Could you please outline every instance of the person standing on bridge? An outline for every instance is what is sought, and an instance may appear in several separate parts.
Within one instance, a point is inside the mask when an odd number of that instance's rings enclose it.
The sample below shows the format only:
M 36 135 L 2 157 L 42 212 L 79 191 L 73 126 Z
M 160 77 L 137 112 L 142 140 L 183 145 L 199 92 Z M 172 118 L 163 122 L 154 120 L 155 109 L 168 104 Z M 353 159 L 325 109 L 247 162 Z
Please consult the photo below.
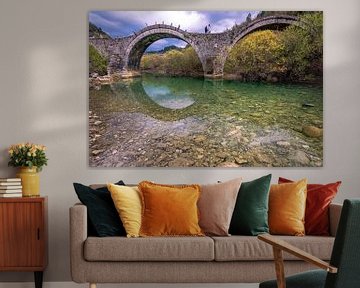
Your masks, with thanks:
M 206 27 L 206 32 L 204 33 L 211 33 L 211 26 L 209 23 Z

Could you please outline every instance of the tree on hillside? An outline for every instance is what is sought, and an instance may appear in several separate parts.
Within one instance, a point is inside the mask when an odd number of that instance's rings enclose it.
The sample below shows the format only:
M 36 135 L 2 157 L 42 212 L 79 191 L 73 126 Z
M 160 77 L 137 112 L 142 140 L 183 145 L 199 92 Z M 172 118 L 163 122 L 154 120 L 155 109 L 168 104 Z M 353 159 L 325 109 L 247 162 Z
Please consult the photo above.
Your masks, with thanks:
M 289 27 L 283 32 L 281 37 L 284 44 L 284 56 L 286 59 L 286 64 L 288 71 L 288 77 L 295 79 L 300 79 L 309 80 L 321 77 L 323 73 L 323 16 L 322 12 L 317 12 L 313 13 L 309 13 L 305 14 L 300 17 L 301 22 L 305 24 L 302 28 L 294 25 Z
M 161 51 L 167 51 L 165 52 L 161 52 L 148 54 L 144 54 L 141 60 L 141 69 L 156 73 L 172 75 L 191 75 L 195 74 L 202 73 L 202 65 L 194 49 L 189 45 L 187 45 L 186 48 L 168 49 L 165 48 Z
M 100 54 L 94 46 L 90 44 L 89 47 L 89 74 L 97 73 L 99 75 L 104 76 L 102 75 L 107 75 L 107 70 L 108 60 Z
M 267 30 L 255 32 L 247 36 L 235 45 L 229 55 L 225 67 L 225 72 L 229 73 L 240 74 L 247 80 L 254 81 L 265 79 L 269 76 L 276 75 L 283 73 L 285 69 L 285 60 L 283 57 L 283 50 L 284 48 L 278 32 Z
M 102 27 L 98 27 L 94 24 L 90 22 L 89 23 L 89 38 L 102 38 L 111 39 L 111 37 L 105 32 L 100 28 Z

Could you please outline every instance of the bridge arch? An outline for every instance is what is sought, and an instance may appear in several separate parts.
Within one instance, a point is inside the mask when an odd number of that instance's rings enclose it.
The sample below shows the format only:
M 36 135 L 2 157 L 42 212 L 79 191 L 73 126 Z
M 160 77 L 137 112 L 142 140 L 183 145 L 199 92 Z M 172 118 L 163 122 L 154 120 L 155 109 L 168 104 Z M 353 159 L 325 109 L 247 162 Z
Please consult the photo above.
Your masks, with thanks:
M 173 26 L 164 24 L 155 24 L 147 27 L 135 33 L 135 36 L 128 45 L 125 51 L 124 64 L 124 68 L 130 70 L 139 70 L 141 58 L 148 47 L 155 42 L 161 39 L 170 38 L 176 38 L 182 40 L 186 42 L 193 47 L 201 62 L 200 51 L 195 42 L 189 37 L 187 32 Z
M 232 32 L 234 36 L 231 43 L 229 47 L 230 51 L 235 44 L 246 36 L 254 32 L 262 30 L 282 30 L 291 25 L 295 25 L 301 27 L 303 27 L 305 24 L 299 21 L 299 18 L 295 16 L 285 15 L 277 15 L 275 16 L 269 16 L 257 19 L 249 23 L 244 27 L 238 31 L 235 27 Z
M 234 46 L 240 41 L 247 36 L 255 32 L 263 30 L 283 30 L 289 26 L 294 25 L 299 27 L 303 27 L 307 23 L 300 22 L 299 18 L 295 16 L 285 15 L 277 15 L 273 16 L 267 16 L 262 18 L 256 19 L 244 25 L 236 26 L 230 31 L 231 35 L 231 41 L 227 48 L 226 54 L 224 58 L 222 69 L 224 69 L 225 64 Z

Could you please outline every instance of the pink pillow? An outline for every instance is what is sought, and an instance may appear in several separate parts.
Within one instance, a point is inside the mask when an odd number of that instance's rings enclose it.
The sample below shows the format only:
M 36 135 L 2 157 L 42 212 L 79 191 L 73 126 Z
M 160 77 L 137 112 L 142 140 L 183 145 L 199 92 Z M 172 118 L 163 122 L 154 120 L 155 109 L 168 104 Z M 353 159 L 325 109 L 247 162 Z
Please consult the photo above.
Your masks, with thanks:
M 200 189 L 201 191 L 198 205 L 200 216 L 199 224 L 203 232 L 208 235 L 225 236 L 229 236 L 228 232 L 237 197 L 242 180 L 242 178 L 238 178 L 223 183 L 204 185 L 200 185 Z

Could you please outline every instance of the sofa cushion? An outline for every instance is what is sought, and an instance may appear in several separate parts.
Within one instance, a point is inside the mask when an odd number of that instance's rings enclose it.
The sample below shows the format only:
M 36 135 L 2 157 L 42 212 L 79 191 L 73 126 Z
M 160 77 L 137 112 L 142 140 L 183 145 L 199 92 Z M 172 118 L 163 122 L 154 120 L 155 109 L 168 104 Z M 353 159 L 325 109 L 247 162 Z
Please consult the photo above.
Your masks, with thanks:
M 273 251 L 271 246 L 253 236 L 232 236 L 230 237 L 213 237 L 215 245 L 215 261 L 228 261 L 273 260 Z M 308 236 L 301 237 L 287 236 L 275 236 L 321 259 L 326 261 L 330 260 L 331 253 L 334 240 L 334 237 Z M 298 260 L 298 258 L 287 253 L 283 253 L 284 260 Z
M 305 228 L 304 224 L 307 189 L 306 191 L 307 183 L 307 179 L 303 179 L 293 183 L 275 184 L 271 185 L 269 197 L 269 210 L 268 221 L 270 234 L 302 236 L 305 234 Z
M 101 238 L 95 237 L 88 237 L 84 245 L 84 258 L 88 261 L 214 261 L 214 241 L 209 237 L 189 237 L 162 237 L 140 238 L 112 237 Z
M 269 191 L 271 179 L 271 174 L 270 174 L 251 181 L 242 183 L 237 198 L 229 229 L 229 233 L 233 235 L 257 235 L 261 233 L 269 233 L 268 220 L 268 207 Z
M 120 218 L 126 231 L 127 237 L 139 237 L 139 233 L 141 225 L 141 214 L 142 208 L 140 192 L 137 187 L 132 187 L 116 185 L 109 183 L 107 187 L 111 194 L 114 203 Z
M 201 185 L 201 192 L 198 204 L 200 215 L 199 224 L 204 233 L 208 235 L 229 236 L 228 232 L 237 197 L 242 180 L 242 178 L 237 178 L 222 183 Z
M 204 236 L 199 225 L 199 220 L 197 204 L 200 194 L 200 189 L 199 185 L 185 185 L 179 186 L 158 184 L 147 181 L 141 181 L 138 186 L 141 192 L 142 206 L 142 215 L 140 232 L 140 236 L 144 237 L 149 236 L 187 236 L 191 235 L 196 236 Z
M 80 201 L 87 207 L 88 219 L 90 231 L 89 235 L 94 235 L 102 237 L 111 236 L 122 236 L 126 235 L 125 230 L 116 210 L 114 203 L 108 190 L 106 186 L 99 186 L 98 184 L 96 188 L 92 186 L 86 186 L 79 183 L 74 183 L 73 185 L 76 193 Z M 123 181 L 120 181 L 115 184 L 120 185 L 125 185 Z

